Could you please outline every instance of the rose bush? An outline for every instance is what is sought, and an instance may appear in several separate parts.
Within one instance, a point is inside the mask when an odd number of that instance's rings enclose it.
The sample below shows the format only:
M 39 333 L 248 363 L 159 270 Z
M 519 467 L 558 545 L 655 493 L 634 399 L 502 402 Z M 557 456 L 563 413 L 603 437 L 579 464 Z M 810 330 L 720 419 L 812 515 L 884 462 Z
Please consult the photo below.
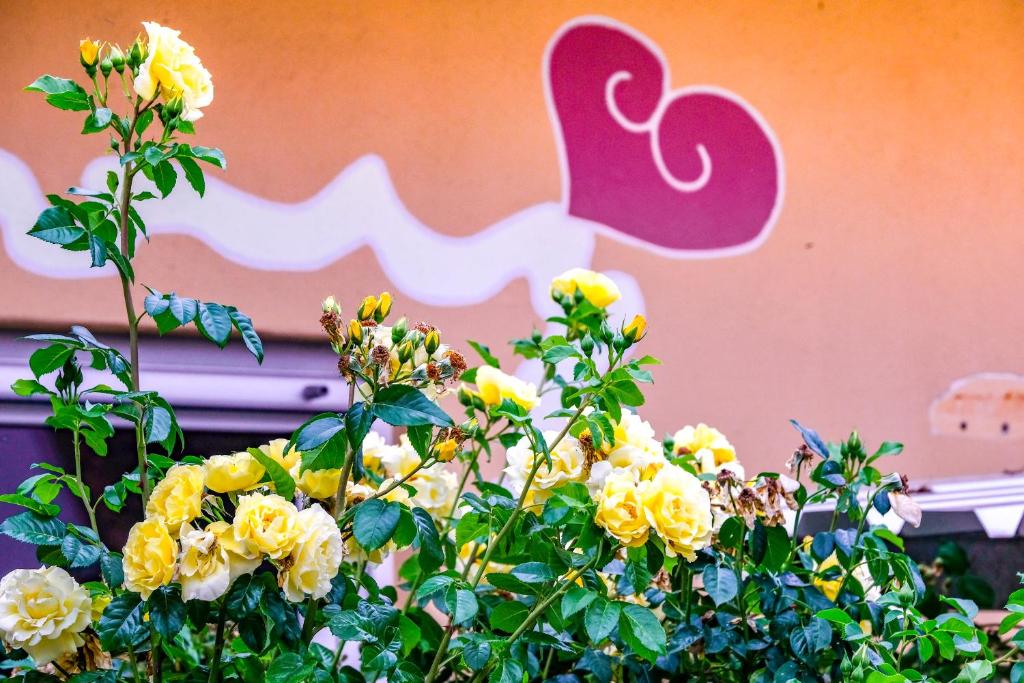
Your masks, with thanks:
M 918 523 L 921 516 L 904 479 L 879 467 L 903 448 L 889 441 L 870 452 L 855 433 L 835 444 L 794 422 L 800 438 L 784 472 L 747 475 L 728 437 L 707 424 L 685 425 L 663 441 L 640 413 L 656 359 L 637 352 L 649 327 L 642 314 L 618 321 L 606 308 L 620 298 L 618 287 L 605 275 L 575 268 L 554 279 L 550 293 L 562 312 L 512 346 L 514 354 L 541 369 L 534 383 L 515 376 L 481 343 L 466 341 L 480 359 L 477 368 L 431 324 L 393 319 L 390 293 L 363 297 L 347 316 L 335 296 L 325 299 L 319 318 L 349 398 L 346 412 L 315 415 L 286 437 L 230 455 L 186 456 L 172 405 L 139 382 L 139 320 L 149 315 L 161 334 L 192 323 L 200 335 L 223 348 L 235 330 L 259 362 L 263 347 L 250 319 L 234 307 L 150 289 L 139 311 L 133 299 L 135 251 L 146 230 L 138 204 L 173 192 L 180 172 L 199 195 L 206 191 L 201 161 L 224 168 L 219 150 L 183 142 L 214 96 L 210 75 L 178 32 L 150 23 L 128 50 L 83 39 L 78 57 L 92 87 L 45 75 L 29 86 L 57 108 L 85 113 L 84 134 L 107 134 L 119 164 L 102 189 L 71 188 L 68 197 L 54 195 L 29 234 L 117 269 L 127 318 L 127 356 L 77 325 L 67 334 L 32 335 L 31 378 L 14 382 L 17 394 L 45 396 L 54 411 L 46 424 L 71 435 L 74 472 L 47 463 L 1 500 L 25 509 L 0 523 L 0 533 L 37 547 L 41 567 L 17 569 L 0 581 L 0 669 L 17 681 L 242 681 L 246 683 L 389 681 L 459 682 L 716 680 L 737 682 L 1023 680 L 1024 591 L 1014 592 L 998 634 L 977 627 L 974 603 L 930 592 L 898 536 L 867 522 L 870 509 Z M 135 430 L 137 466 L 101 492 L 89 489 L 82 472 L 107 452 L 115 416 Z M 100 505 L 121 512 L 130 496 L 140 496 L 144 513 L 120 550 L 105 546 L 94 514 Z M 832 503 L 836 511 L 829 529 L 804 539 L 791 532 L 810 503 Z M 54 499 L 64 488 L 79 499 L 90 525 L 64 522 Z M 85 385 L 81 362 L 108 375 L 110 384 Z M 392 578 L 373 569 L 387 560 L 398 569 Z M 398 437 L 385 440 L 376 425 L 389 425 Z

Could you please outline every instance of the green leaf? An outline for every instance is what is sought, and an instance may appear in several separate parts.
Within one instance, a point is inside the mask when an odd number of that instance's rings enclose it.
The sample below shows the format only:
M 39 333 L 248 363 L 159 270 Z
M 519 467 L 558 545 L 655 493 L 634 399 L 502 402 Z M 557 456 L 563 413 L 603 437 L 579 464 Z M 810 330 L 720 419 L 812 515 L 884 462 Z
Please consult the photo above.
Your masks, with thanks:
M 409 427 L 407 430 L 407 435 L 411 444 L 416 452 L 422 460 L 426 460 L 429 455 L 429 448 L 434 427 L 430 424 L 422 424 Z
M 439 407 L 418 390 L 408 385 L 392 384 L 379 392 L 373 405 L 373 413 L 383 421 L 394 426 L 411 426 L 429 424 L 443 427 L 453 425 L 451 418 Z
M 90 234 L 88 240 L 89 249 L 91 258 L 91 267 L 103 267 L 107 259 L 107 243 L 94 234 Z
M 199 146 L 193 146 L 191 149 L 192 154 L 197 158 L 213 165 L 217 166 L 222 169 L 226 169 L 226 160 L 222 151 L 216 148 L 210 148 Z
M 215 302 L 199 303 L 196 325 L 200 332 L 208 339 L 223 348 L 227 345 L 232 327 L 231 319 L 226 308 Z
M 491 611 L 489 619 L 492 628 L 496 630 L 512 633 L 524 622 L 529 612 L 529 608 L 524 604 L 520 602 L 510 600 L 500 603 Z
M 158 587 L 150 596 L 147 601 L 147 606 L 150 622 L 158 632 L 167 640 L 173 640 L 183 627 L 186 616 L 186 607 L 181 598 L 181 592 L 179 587 L 172 585 Z
M 111 109 L 106 108 L 98 108 L 85 119 L 82 134 L 89 134 L 101 132 L 110 124 L 112 115 Z
M 120 588 L 124 582 L 123 563 L 123 557 L 120 553 L 106 552 L 101 555 L 100 563 L 101 573 L 105 582 L 113 589 Z
M 812 618 L 806 626 L 795 628 L 791 631 L 789 641 L 794 653 L 802 660 L 809 663 L 815 659 L 816 653 L 828 648 L 832 639 L 832 629 L 825 620 L 818 618 Z
M 526 583 L 545 583 L 554 579 L 554 574 L 549 566 L 541 562 L 527 562 L 516 566 L 508 573 L 517 579 Z
M 523 665 L 517 660 L 510 658 L 506 658 L 501 661 L 499 666 L 493 669 L 488 679 L 489 683 L 522 683 L 526 674 Z
M 843 610 L 839 608 L 829 608 L 818 612 L 815 616 L 819 618 L 835 624 L 844 625 L 855 623 L 854 619 Z
M 250 352 L 257 360 L 261 364 L 264 358 L 264 352 L 262 342 L 255 329 L 250 318 L 233 307 L 227 307 L 230 318 L 242 337 L 243 343 Z
M 622 603 L 615 601 L 611 601 L 603 597 L 598 596 L 586 609 L 584 617 L 584 627 L 591 640 L 596 644 L 608 637 L 618 621 Z
M 66 534 L 66 525 L 58 519 L 42 517 L 32 512 L 25 512 L 7 518 L 0 525 L 0 533 L 20 541 L 36 545 L 51 546 L 60 546 Z
M 372 425 L 374 418 L 372 408 L 364 402 L 358 402 L 347 410 L 344 415 L 345 428 L 349 443 L 353 449 L 360 449 L 364 440 Z
M 81 111 L 89 110 L 91 107 L 89 97 L 86 91 L 74 81 L 49 75 L 45 75 L 40 77 L 24 89 L 28 91 L 34 91 L 46 94 L 46 101 L 53 106 L 62 110 Z
M 492 354 L 487 346 L 472 340 L 467 340 L 467 342 L 481 357 L 486 364 L 492 367 L 499 368 L 500 364 L 497 358 Z
M 23 507 L 43 517 L 54 517 L 59 514 L 61 510 L 59 506 L 49 503 L 45 503 L 25 495 L 16 493 L 12 494 L 4 494 L 0 495 L 0 502 L 16 505 Z
M 650 609 L 639 605 L 627 603 L 622 609 L 619 620 L 619 633 L 624 642 L 628 645 L 638 654 L 652 663 L 661 655 L 666 653 L 666 634 L 658 619 Z
M 556 364 L 570 357 L 580 358 L 580 353 L 573 346 L 567 345 L 559 345 L 546 350 L 542 356 L 543 363 Z
M 228 618 L 235 621 L 251 613 L 258 607 L 265 588 L 263 580 L 256 575 L 248 574 L 238 578 L 227 594 L 225 605 L 228 611 Z
M 462 624 L 473 618 L 476 614 L 478 610 L 478 603 L 475 594 L 470 590 L 459 588 L 452 584 L 445 593 L 445 605 L 455 624 Z
M 187 180 L 200 197 L 204 195 L 206 186 L 204 174 L 200 166 L 194 161 L 187 157 L 178 157 L 177 159 L 183 170 Z
M 72 534 L 67 534 L 64 538 L 60 546 L 61 552 L 71 567 L 78 568 L 90 566 L 99 560 L 102 552 L 101 548 L 96 545 L 89 543 L 85 543 L 76 536 Z
M 147 630 L 144 626 L 142 604 L 139 594 L 128 591 L 116 596 L 105 609 L 97 625 L 97 631 L 104 649 L 116 652 L 129 648 L 147 637 Z
M 490 659 L 492 650 L 490 642 L 482 639 L 473 639 L 466 641 L 462 651 L 464 661 L 469 668 L 477 672 L 487 664 Z
M 172 191 L 177 181 L 177 174 L 170 162 L 166 160 L 164 160 L 151 167 L 152 169 L 153 179 L 162 198 L 166 198 Z
M 561 614 L 563 619 L 567 620 L 576 613 L 584 609 L 588 606 L 598 597 L 597 594 L 581 586 L 573 586 L 563 596 L 561 602 Z
M 712 565 L 708 565 L 702 573 L 704 588 L 718 607 L 736 597 L 738 590 L 738 583 L 736 575 L 730 568 Z
M 75 348 L 67 347 L 59 344 L 55 344 L 50 346 L 39 349 L 32 353 L 29 360 L 30 368 L 35 376 L 39 378 L 62 367 L 69 357 L 75 352 Z
M 382 547 L 392 536 L 398 524 L 401 512 L 400 504 L 393 502 L 386 502 L 378 498 L 366 500 L 358 505 L 354 516 L 353 531 L 356 539 L 365 550 L 372 551 Z
M 37 394 L 52 394 L 52 392 L 36 380 L 23 379 L 19 379 L 14 381 L 11 386 L 12 391 L 18 396 L 25 397 Z
M 882 457 L 899 455 L 902 451 L 904 447 L 902 443 L 885 441 L 879 447 L 872 457 L 872 460 Z
M 428 573 L 432 572 L 439 568 L 444 561 L 444 553 L 434 520 L 426 510 L 420 507 L 415 507 L 412 511 L 419 547 L 418 561 L 423 572 Z
M 299 654 L 288 652 L 275 656 L 266 673 L 266 683 L 294 683 L 298 681 L 307 681 L 315 668 L 312 663 L 307 663 Z
M 77 241 L 86 234 L 84 228 L 78 225 L 71 213 L 62 207 L 51 207 L 44 210 L 39 216 L 34 226 L 28 231 L 29 235 L 50 243 L 65 246 Z
M 372 632 L 372 624 L 364 617 L 354 611 L 344 611 L 332 617 L 328 623 L 328 627 L 334 635 L 343 640 L 350 641 L 373 641 L 377 639 Z
M 988 679 L 994 672 L 993 665 L 987 661 L 974 661 L 966 664 L 961 670 L 958 676 L 953 679 L 953 683 L 977 683 Z
M 295 488 L 295 482 L 291 475 L 277 461 L 263 453 L 259 448 L 249 448 L 247 452 L 264 467 L 269 478 L 273 482 L 276 493 L 287 500 L 293 499 Z
M 174 319 L 179 323 L 183 325 L 192 321 L 196 316 L 198 312 L 198 303 L 195 299 L 180 297 L 176 294 L 172 293 L 169 298 L 169 310 Z
M 322 413 L 310 419 L 298 429 L 294 438 L 296 449 L 303 452 L 315 449 L 327 442 L 336 434 L 345 428 L 345 421 L 336 413 Z

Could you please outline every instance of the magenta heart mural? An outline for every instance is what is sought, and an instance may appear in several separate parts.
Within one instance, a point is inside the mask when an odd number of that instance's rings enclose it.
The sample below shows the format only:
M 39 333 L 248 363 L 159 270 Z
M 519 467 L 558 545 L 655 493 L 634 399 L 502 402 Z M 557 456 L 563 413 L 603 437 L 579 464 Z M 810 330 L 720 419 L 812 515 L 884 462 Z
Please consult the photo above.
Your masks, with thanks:
M 778 141 L 760 114 L 738 96 L 715 86 L 690 86 L 673 89 L 666 60 L 652 41 L 630 28 L 604 17 L 585 17 L 571 21 L 553 37 L 545 57 L 544 76 L 562 162 L 563 200 L 570 214 L 602 224 L 619 236 L 641 241 L 677 256 L 717 256 L 748 251 L 760 245 L 769 233 L 781 208 L 784 186 L 783 161 Z

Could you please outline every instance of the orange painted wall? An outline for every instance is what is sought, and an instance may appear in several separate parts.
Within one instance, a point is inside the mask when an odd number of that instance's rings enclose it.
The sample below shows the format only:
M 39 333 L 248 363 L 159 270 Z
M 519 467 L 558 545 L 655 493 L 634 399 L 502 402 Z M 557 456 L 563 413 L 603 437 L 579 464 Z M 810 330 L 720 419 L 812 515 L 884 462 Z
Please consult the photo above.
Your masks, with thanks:
M 909 445 L 902 468 L 916 478 L 1023 468 L 1024 415 L 1005 437 L 990 439 L 931 435 L 928 406 L 957 378 L 983 371 L 1024 372 L 1021 259 L 1024 193 L 1024 4 L 1010 0 L 982 2 L 757 2 L 726 0 L 716 2 L 157 2 L 142 9 L 74 2 L 7 2 L 0 8 L 2 121 L 0 147 L 28 162 L 44 189 L 67 187 L 102 147 L 102 140 L 76 136 L 78 120 L 18 91 L 42 72 L 76 74 L 76 41 L 85 36 L 128 42 L 147 18 L 181 29 L 215 77 L 216 100 L 200 124 L 200 142 L 222 147 L 230 160 L 227 180 L 248 192 L 283 202 L 309 198 L 359 156 L 373 152 L 385 159 L 399 195 L 414 216 L 441 233 L 465 237 L 527 206 L 560 199 L 559 167 L 541 82 L 541 57 L 547 41 L 563 22 L 582 14 L 604 14 L 629 24 L 659 44 L 670 62 L 673 84 L 712 83 L 739 93 L 765 116 L 781 141 L 788 184 L 780 220 L 764 246 L 749 255 L 709 260 L 673 260 L 599 237 L 593 267 L 632 273 L 644 291 L 652 328 L 645 350 L 664 359 L 644 413 L 661 433 L 700 420 L 728 433 L 749 468 L 780 468 L 796 441 L 785 419 L 795 416 L 834 438 L 856 425 L 869 442 L 897 438 Z M 137 262 L 142 282 L 239 305 L 270 336 L 316 336 L 319 301 L 331 291 L 350 302 L 364 292 L 393 287 L 367 248 L 313 273 L 265 273 L 242 268 L 188 237 L 156 237 Z M 118 324 L 121 312 L 114 279 L 78 281 L 69 295 L 63 282 L 29 274 L 0 251 L 0 325 L 50 327 L 77 320 L 102 328 Z M 472 337 L 496 346 L 535 323 L 524 282 L 515 282 L 486 304 L 457 309 L 428 306 L 399 291 L 399 309 L 439 325 L 449 341 Z M 437 263 L 438 278 L 459 264 Z

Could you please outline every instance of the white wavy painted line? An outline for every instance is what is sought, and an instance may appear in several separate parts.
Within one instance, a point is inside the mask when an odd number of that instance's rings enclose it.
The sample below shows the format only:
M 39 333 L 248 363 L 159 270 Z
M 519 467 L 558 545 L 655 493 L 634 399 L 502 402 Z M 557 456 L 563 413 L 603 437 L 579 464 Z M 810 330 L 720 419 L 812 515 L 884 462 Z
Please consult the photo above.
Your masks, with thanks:
M 569 268 L 590 265 L 595 241 L 595 224 L 568 215 L 558 203 L 544 203 L 525 209 L 473 235 L 461 239 L 436 233 L 410 214 L 397 195 L 383 160 L 373 154 L 359 158 L 312 198 L 293 204 L 270 201 L 238 189 L 210 174 L 205 200 L 184 186 L 167 201 L 148 201 L 142 208 L 151 234 L 181 234 L 195 237 L 227 259 L 250 268 L 279 271 L 311 271 L 320 269 L 364 246 L 371 247 L 390 281 L 405 294 L 432 305 L 458 307 L 487 301 L 516 278 L 523 277 L 529 282 L 533 307 L 543 316 L 556 312 L 547 292 L 551 278 Z M 0 226 L 7 252 L 22 269 L 53 278 L 87 278 L 115 275 L 111 268 L 91 269 L 81 254 L 66 252 L 24 234 L 47 203 L 30 168 L 14 155 L 0 149 Z M 94 188 L 104 187 L 105 172 L 117 166 L 113 159 L 105 158 L 88 163 L 79 185 Z M 623 289 L 639 293 L 634 279 L 618 276 Z M 629 303 L 642 306 L 642 297 Z

